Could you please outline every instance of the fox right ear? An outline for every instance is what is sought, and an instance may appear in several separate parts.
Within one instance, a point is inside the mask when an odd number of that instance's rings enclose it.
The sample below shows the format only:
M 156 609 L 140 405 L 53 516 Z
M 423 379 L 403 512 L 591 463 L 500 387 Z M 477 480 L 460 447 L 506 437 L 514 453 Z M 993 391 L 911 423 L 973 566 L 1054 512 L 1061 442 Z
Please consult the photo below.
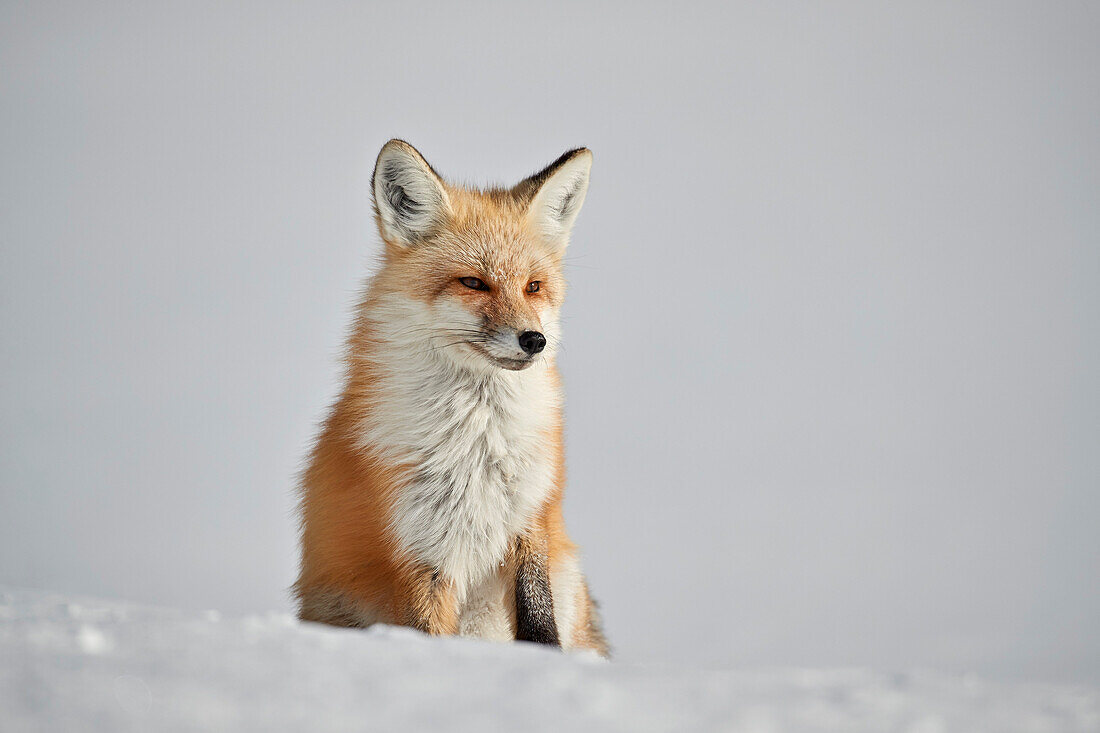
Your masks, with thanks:
M 541 171 L 518 184 L 514 190 L 518 195 L 529 197 L 528 218 L 544 235 L 564 248 L 566 244 L 573 224 L 583 204 L 588 186 L 593 154 L 586 148 L 577 148 L 567 152 Z
M 399 246 L 410 246 L 424 239 L 440 224 L 449 211 L 449 200 L 441 178 L 414 147 L 401 140 L 394 139 L 385 144 L 379 154 L 374 171 L 372 186 L 375 211 L 381 233 L 386 241 Z

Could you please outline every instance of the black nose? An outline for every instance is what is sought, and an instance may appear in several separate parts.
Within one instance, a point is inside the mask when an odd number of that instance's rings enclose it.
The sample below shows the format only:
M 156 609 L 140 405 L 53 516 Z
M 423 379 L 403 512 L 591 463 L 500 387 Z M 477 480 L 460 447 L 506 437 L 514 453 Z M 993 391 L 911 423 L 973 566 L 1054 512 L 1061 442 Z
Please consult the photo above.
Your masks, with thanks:
M 526 331 L 519 334 L 518 339 L 519 344 L 523 351 L 530 355 L 536 354 L 542 351 L 546 344 L 546 340 L 543 334 L 535 331 Z

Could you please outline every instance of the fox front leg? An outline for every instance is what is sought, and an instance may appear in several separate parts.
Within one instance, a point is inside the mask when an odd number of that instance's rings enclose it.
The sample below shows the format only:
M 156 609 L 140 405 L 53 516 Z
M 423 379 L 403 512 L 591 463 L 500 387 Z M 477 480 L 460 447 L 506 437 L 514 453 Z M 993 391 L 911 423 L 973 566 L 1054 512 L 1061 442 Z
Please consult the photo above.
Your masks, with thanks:
M 407 624 L 431 635 L 452 635 L 458 632 L 458 609 L 453 584 L 432 568 L 421 567 L 415 571 L 411 580 L 411 590 L 407 606 Z
M 520 536 L 517 541 L 516 552 L 515 600 L 516 608 L 516 640 L 528 641 L 560 647 L 560 640 L 554 616 L 553 601 L 548 568 L 549 564 L 545 541 L 540 542 L 534 538 Z

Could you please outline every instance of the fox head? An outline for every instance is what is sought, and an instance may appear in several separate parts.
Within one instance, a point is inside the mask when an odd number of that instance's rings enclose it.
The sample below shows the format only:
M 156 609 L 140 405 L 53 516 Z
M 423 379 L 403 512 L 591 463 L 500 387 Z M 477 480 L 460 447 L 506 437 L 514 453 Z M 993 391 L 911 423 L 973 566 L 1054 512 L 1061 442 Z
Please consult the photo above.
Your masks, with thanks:
M 510 188 L 474 189 L 446 183 L 417 150 L 402 140 L 392 140 L 383 147 L 377 159 L 372 182 L 375 216 L 385 247 L 384 264 L 372 285 L 397 312 L 387 317 L 398 323 L 402 340 L 439 354 L 457 364 L 480 369 L 522 370 L 553 354 L 560 339 L 559 314 L 565 291 L 561 265 L 571 230 L 587 191 L 592 154 L 584 147 L 568 151 L 547 167 Z

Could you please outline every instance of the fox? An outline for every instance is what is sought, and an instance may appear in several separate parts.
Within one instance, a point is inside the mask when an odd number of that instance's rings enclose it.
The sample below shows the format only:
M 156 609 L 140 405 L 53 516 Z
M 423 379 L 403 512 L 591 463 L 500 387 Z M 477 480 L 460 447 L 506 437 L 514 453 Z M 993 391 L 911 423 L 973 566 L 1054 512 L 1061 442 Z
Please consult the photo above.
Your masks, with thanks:
M 569 150 L 543 169 L 511 187 L 476 188 L 447 182 L 410 143 L 394 138 L 377 155 L 371 182 L 374 217 L 383 245 L 380 261 L 359 299 L 347 343 L 343 386 L 321 427 L 300 482 L 300 572 L 293 589 L 301 620 L 348 627 L 388 624 L 412 627 L 430 635 L 533 642 L 569 650 L 588 650 L 608 659 L 611 652 L 575 546 L 566 531 L 562 508 L 565 480 L 562 382 L 554 361 L 561 342 L 560 314 L 566 287 L 562 265 L 572 228 L 587 194 L 593 153 L 585 147 Z

